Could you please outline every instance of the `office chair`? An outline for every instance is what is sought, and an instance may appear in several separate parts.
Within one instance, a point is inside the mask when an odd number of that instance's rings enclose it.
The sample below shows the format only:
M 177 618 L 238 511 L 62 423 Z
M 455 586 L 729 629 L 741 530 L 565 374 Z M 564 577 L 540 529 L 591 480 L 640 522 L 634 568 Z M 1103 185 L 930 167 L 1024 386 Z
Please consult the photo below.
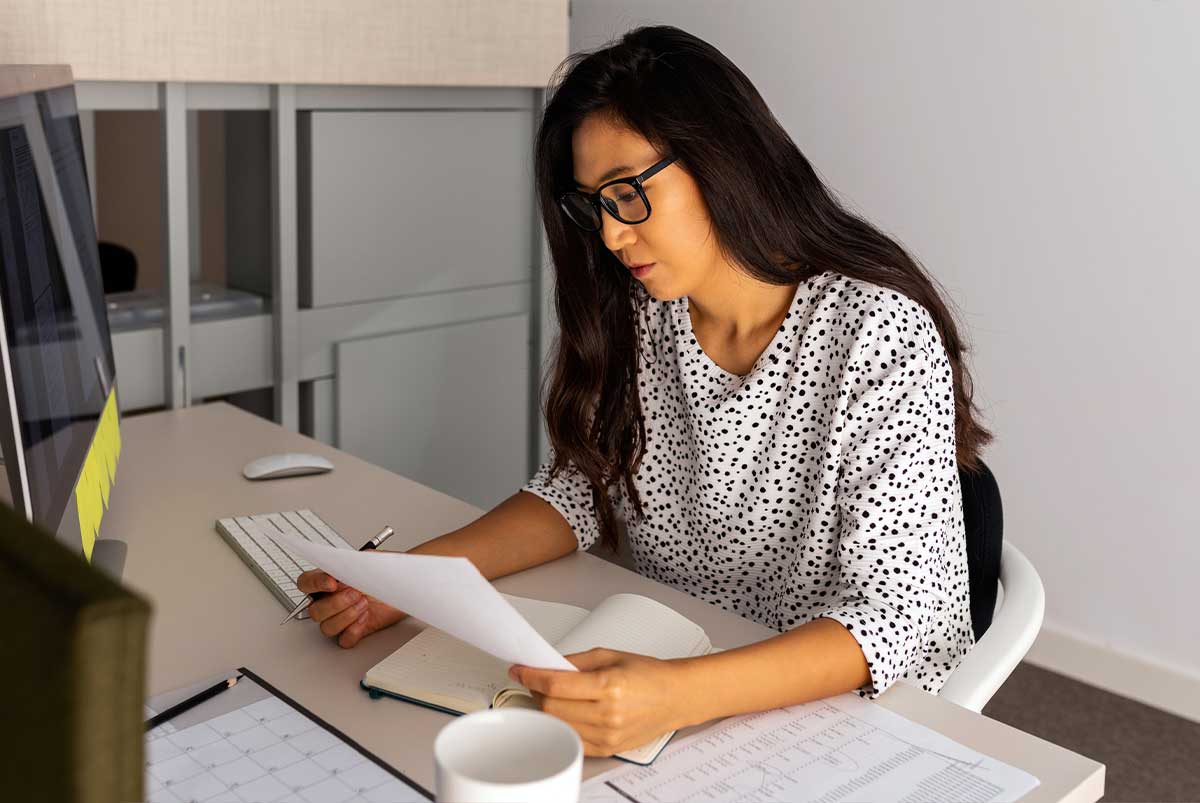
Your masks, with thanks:
M 1003 542 L 1003 521 L 1001 501 L 997 483 L 990 470 L 982 463 L 978 474 L 960 470 L 967 545 L 972 622 L 976 643 L 940 689 L 939 696 L 978 713 L 1026 654 L 1040 630 L 1044 611 L 1044 590 L 1038 573 L 1025 556 L 1013 545 Z
M 103 290 L 104 294 L 132 291 L 136 288 L 138 269 L 137 256 L 128 248 L 111 242 L 101 241 L 98 244 L 98 251 L 101 268 Z
M 962 491 L 964 524 L 966 532 L 971 615 L 975 641 L 981 639 L 991 623 L 997 598 L 997 584 L 1000 576 L 1003 535 L 1003 511 L 998 485 L 990 469 L 980 459 L 978 473 L 959 468 L 959 475 Z

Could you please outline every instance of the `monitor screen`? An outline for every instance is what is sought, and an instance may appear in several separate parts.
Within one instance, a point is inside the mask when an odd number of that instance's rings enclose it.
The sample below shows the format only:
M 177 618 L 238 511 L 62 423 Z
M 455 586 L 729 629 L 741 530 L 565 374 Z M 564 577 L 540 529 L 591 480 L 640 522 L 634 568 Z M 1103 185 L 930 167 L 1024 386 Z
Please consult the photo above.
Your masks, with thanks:
M 0 96 L 0 312 L 3 318 L 8 411 L 0 411 L 0 423 L 14 411 L 21 455 L 4 455 L 5 461 L 23 459 L 24 488 L 12 488 L 15 505 L 40 525 L 58 532 L 116 374 L 104 302 L 96 236 L 74 90 L 69 81 L 65 86 Z

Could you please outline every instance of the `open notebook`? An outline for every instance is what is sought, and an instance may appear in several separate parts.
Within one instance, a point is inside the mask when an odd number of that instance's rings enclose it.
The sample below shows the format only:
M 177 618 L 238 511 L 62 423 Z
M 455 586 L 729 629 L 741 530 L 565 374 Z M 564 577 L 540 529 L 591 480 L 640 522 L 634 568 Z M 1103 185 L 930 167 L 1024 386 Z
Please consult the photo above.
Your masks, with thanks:
M 509 664 L 430 626 L 367 672 L 361 684 L 374 695 L 383 694 L 457 714 L 504 706 L 534 707 L 531 694 L 506 676 Z M 709 639 L 701 627 L 662 604 L 641 595 L 622 593 L 608 597 L 591 611 L 576 606 L 503 595 L 563 656 L 600 647 L 668 659 L 698 656 L 714 651 Z M 643 765 L 651 763 L 673 735 L 671 731 L 642 746 L 616 755 L 620 759 Z

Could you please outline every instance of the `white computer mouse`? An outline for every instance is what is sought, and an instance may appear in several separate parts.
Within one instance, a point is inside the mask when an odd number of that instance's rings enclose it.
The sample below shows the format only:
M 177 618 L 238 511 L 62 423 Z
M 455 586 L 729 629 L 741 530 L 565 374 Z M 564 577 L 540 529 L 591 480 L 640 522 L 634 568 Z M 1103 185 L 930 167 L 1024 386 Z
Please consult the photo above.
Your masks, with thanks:
M 251 461 L 244 466 L 242 475 L 251 480 L 259 480 L 280 478 L 327 472 L 333 470 L 333 465 L 326 459 L 317 455 L 297 453 L 285 453 L 266 456 Z

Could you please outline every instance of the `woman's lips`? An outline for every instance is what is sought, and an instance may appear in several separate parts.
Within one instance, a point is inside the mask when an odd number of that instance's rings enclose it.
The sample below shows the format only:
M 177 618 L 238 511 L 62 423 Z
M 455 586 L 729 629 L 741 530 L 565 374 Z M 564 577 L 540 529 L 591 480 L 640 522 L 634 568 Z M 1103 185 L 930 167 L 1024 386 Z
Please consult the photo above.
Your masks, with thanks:
M 644 277 L 654 266 L 657 263 L 649 263 L 640 267 L 630 267 L 631 272 L 635 278 L 640 279 Z

